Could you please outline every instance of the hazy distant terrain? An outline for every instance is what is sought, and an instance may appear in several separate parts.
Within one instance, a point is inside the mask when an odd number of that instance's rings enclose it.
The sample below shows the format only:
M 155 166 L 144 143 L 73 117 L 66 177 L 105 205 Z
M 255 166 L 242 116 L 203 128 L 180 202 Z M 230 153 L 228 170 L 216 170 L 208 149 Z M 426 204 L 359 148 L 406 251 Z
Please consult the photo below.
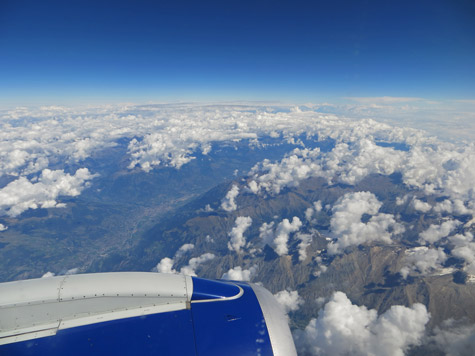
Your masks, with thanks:
M 475 348 L 475 147 L 469 130 L 457 140 L 457 129 L 447 130 L 444 140 L 433 135 L 445 130 L 432 121 L 426 132 L 400 125 L 394 127 L 381 121 L 397 123 L 397 116 L 423 114 L 420 106 L 413 110 L 371 106 L 354 108 L 307 104 L 303 106 L 241 104 L 213 105 L 178 104 L 138 106 L 132 105 L 69 109 L 64 107 L 22 108 L 0 113 L 0 277 L 2 281 L 41 277 L 48 272 L 57 274 L 133 270 L 194 274 L 205 277 L 258 281 L 275 294 L 287 311 L 300 354 L 380 354 L 383 348 L 388 354 L 442 352 L 463 356 Z

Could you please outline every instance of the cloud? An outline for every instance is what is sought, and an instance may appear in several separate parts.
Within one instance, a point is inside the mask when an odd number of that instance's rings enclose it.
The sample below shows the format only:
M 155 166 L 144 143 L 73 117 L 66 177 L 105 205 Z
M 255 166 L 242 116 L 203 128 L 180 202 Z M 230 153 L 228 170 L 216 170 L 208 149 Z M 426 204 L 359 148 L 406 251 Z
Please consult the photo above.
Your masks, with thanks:
M 335 292 L 330 300 L 319 313 L 318 318 L 311 320 L 307 327 L 294 333 L 296 344 L 299 354 L 306 355 L 359 355 L 372 356 L 381 355 L 402 356 L 409 347 L 420 344 L 425 332 L 425 325 L 429 322 L 430 315 L 423 304 L 415 304 L 410 308 L 398 305 L 394 305 L 384 313 L 378 316 L 376 310 L 352 304 L 345 294 L 341 292 Z
M 268 223 L 270 224 L 264 223 L 260 228 L 260 238 L 263 240 L 264 244 L 271 244 L 274 248 L 277 254 L 280 256 L 286 255 L 288 252 L 288 248 L 287 244 L 289 239 L 290 234 L 298 231 L 302 225 L 302 223 L 298 217 L 293 217 L 292 221 L 291 223 L 288 219 L 284 219 L 279 223 L 274 232 L 274 222 Z
M 274 237 L 274 227 L 275 223 L 274 222 L 266 223 L 264 222 L 259 229 L 259 236 L 262 240 L 263 244 L 266 245 L 266 244 L 271 245 L 273 241 Z
M 196 269 L 202 264 L 211 260 L 215 258 L 215 255 L 211 253 L 205 253 L 197 257 L 191 258 L 188 263 L 189 264 L 185 266 L 180 269 L 180 273 L 186 275 L 192 276 L 196 276 Z
M 315 222 L 316 221 L 312 220 L 312 217 L 317 214 L 322 210 L 322 203 L 319 199 L 318 201 L 314 202 L 312 207 L 307 208 L 305 212 L 305 217 L 307 221 L 311 223 Z
M 24 110 L 16 113 L 12 112 L 2 115 L 0 138 L 0 175 L 6 175 L 23 176 L 39 172 L 48 167 L 51 162 L 76 163 L 88 157 L 97 150 L 116 145 L 114 141 L 123 136 L 127 136 L 126 130 L 117 130 L 117 126 L 123 126 L 132 125 L 133 119 L 128 119 L 121 120 L 110 111 L 106 113 L 99 113 L 96 109 L 89 113 L 84 113 L 79 110 L 70 108 L 58 111 L 45 108 L 38 110 Z
M 310 234 L 305 234 L 298 232 L 295 236 L 296 238 L 300 240 L 300 242 L 298 245 L 299 261 L 304 261 L 307 257 L 307 250 L 306 252 L 307 247 L 311 245 L 312 239 L 312 235 Z
M 402 166 L 402 162 L 404 158 L 404 152 L 395 149 L 391 147 L 383 147 L 378 145 L 371 139 L 366 137 L 356 142 L 338 144 L 332 152 L 328 154 L 323 162 L 323 169 L 327 172 L 327 176 L 329 180 L 336 175 L 339 176 L 338 180 L 344 183 L 354 185 L 370 174 L 378 174 L 389 175 L 395 172 Z M 327 171 L 329 167 L 330 171 Z
M 407 202 L 409 198 L 409 194 L 408 196 L 407 194 L 402 197 L 396 197 L 396 201 L 395 202 L 397 206 L 400 206 L 406 203 L 407 203 Z
M 168 257 L 163 258 L 156 266 L 155 269 L 160 273 L 177 273 L 177 272 L 173 267 L 176 261 L 184 256 L 184 255 L 195 248 L 194 244 L 190 243 L 185 243 L 176 251 L 174 256 L 173 259 Z
M 461 258 L 465 261 L 465 265 L 464 269 L 470 274 L 475 275 L 475 243 L 473 234 L 470 232 L 465 232 L 465 234 L 457 234 L 450 237 L 449 236 L 449 240 L 455 247 L 451 250 L 451 254 L 455 257 Z
M 55 275 L 55 273 L 49 271 L 47 272 L 44 274 L 43 274 L 41 278 L 47 278 L 54 277 Z
M 79 273 L 80 269 L 76 267 L 77 268 L 72 268 L 67 270 L 65 273 L 65 275 L 73 275 Z
M 198 143 L 191 137 L 178 137 L 159 132 L 147 135 L 140 140 L 132 139 L 127 147 L 131 157 L 131 162 L 129 168 L 140 166 L 144 171 L 149 172 L 154 166 L 163 165 L 169 165 L 173 167 L 178 168 L 195 158 L 191 155 L 198 147 Z
M 255 194 L 258 194 L 260 190 L 260 186 L 258 184 L 255 180 L 252 180 L 248 182 L 248 186 L 247 189 L 251 192 Z M 254 170 L 257 171 L 258 171 L 258 167 L 256 166 Z
M 229 212 L 236 211 L 237 207 L 235 200 L 239 193 L 239 188 L 237 185 L 233 185 L 226 195 L 221 204 L 221 208 L 226 211 Z
M 459 140 L 462 138 L 473 141 L 475 129 L 474 120 L 475 116 L 474 112 L 473 101 L 469 100 L 446 100 L 442 101 L 427 100 L 422 98 L 384 97 L 350 98 L 346 98 L 349 102 L 344 104 L 322 106 L 316 109 L 321 112 L 329 111 L 342 117 L 365 118 L 373 118 L 396 126 L 405 127 L 412 127 L 416 129 L 420 129 L 448 140 Z M 417 116 L 417 120 L 413 119 Z
M 276 253 L 280 256 L 286 255 L 288 252 L 288 248 L 287 244 L 289 239 L 290 234 L 298 231 L 302 225 L 302 223 L 298 217 L 293 217 L 292 222 L 287 219 L 283 219 L 278 225 L 275 232 L 275 237 L 273 241 L 275 248 Z
M 245 246 L 246 240 L 243 234 L 250 227 L 252 223 L 252 219 L 249 217 L 243 217 L 241 216 L 236 218 L 235 222 L 235 226 L 234 226 L 229 234 L 230 240 L 228 243 L 228 249 L 232 251 L 240 252 L 241 248 Z
M 443 200 L 445 201 L 439 202 L 433 207 L 434 212 L 438 213 L 439 214 L 445 213 L 452 214 L 453 212 L 453 203 L 448 199 Z
M 312 207 L 310 207 L 305 210 L 305 218 L 309 223 L 312 219 L 312 217 L 314 213 L 314 211 Z
M 460 199 L 454 199 L 453 201 L 448 199 L 445 199 L 444 201 L 437 203 L 434 207 L 434 211 L 440 214 L 447 213 L 447 214 L 468 215 L 473 215 L 474 213 L 473 209 L 471 209 L 466 207 L 464 202 Z
M 232 268 L 223 274 L 222 279 L 240 281 L 250 281 L 254 276 L 257 272 L 257 267 L 253 266 L 248 269 L 244 269 L 240 266 L 239 266 Z
M 87 168 L 81 168 L 73 175 L 68 174 L 61 170 L 54 170 L 44 169 L 37 181 L 31 181 L 24 177 L 21 177 L 11 182 L 6 186 L 0 190 L 0 214 L 14 217 L 19 215 L 29 209 L 45 208 L 64 207 L 64 204 L 58 203 L 57 198 L 61 196 L 76 196 L 80 194 L 82 190 L 88 186 L 88 181 L 97 176 L 90 173 Z
M 457 144 L 440 141 L 417 130 L 392 126 L 369 119 L 355 120 L 307 110 L 276 110 L 269 106 L 251 104 L 237 105 L 181 105 L 126 105 L 70 108 L 62 107 L 20 108 L 0 113 L 0 176 L 8 175 L 30 180 L 39 176 L 42 171 L 67 164 L 87 165 L 86 159 L 106 148 L 117 146 L 119 141 L 128 143 L 126 152 L 130 169 L 150 170 L 162 166 L 180 167 L 201 155 L 209 154 L 217 143 L 247 140 L 252 147 L 264 147 L 261 138 L 278 137 L 284 142 L 302 145 L 279 162 L 265 161 L 255 167 L 248 182 L 248 190 L 257 193 L 278 194 L 282 189 L 299 185 L 300 181 L 312 177 L 319 177 L 348 184 L 355 184 L 371 173 L 386 175 L 401 171 L 405 185 L 432 193 L 449 196 L 452 201 L 458 199 L 470 209 L 468 203 L 475 200 L 473 182 L 475 178 L 475 144 Z M 355 98 L 366 105 L 369 100 L 394 116 L 392 104 L 420 103 L 418 98 L 384 98 Z M 303 133 L 322 140 L 334 141 L 334 147 L 327 152 L 306 148 L 299 136 Z M 380 142 L 402 144 L 408 150 L 399 150 L 387 145 L 383 147 Z M 347 110 L 343 116 L 361 117 L 355 108 L 349 116 Z M 401 111 L 395 116 L 399 119 Z
M 400 129 L 369 120 L 347 122 L 339 119 L 323 121 L 314 124 L 320 140 L 331 139 L 335 142 L 333 149 L 324 153 L 318 148 L 296 148 L 277 163 L 265 160 L 253 167 L 249 173 L 248 190 L 256 194 L 278 195 L 284 188 L 297 187 L 302 180 L 312 177 L 322 177 L 330 183 L 337 182 L 354 185 L 370 174 L 389 175 L 400 171 L 404 183 L 409 187 L 419 189 L 428 194 L 447 195 L 454 201 L 458 199 L 464 204 L 475 200 L 475 188 L 469 183 L 475 181 L 475 144 L 457 144 L 439 141 L 434 138 L 424 136 L 420 131 Z M 416 203 L 417 208 L 428 209 L 420 204 Z M 396 150 L 397 145 L 404 147 Z
M 275 252 L 280 256 L 288 254 L 288 243 L 290 235 L 291 234 L 298 232 L 302 224 L 301 220 L 296 216 L 294 216 L 291 223 L 288 219 L 283 219 L 275 228 L 275 222 L 263 223 L 259 229 L 259 236 L 262 240 L 263 244 L 267 244 L 274 248 Z M 309 243 L 309 238 L 305 235 L 300 236 L 301 242 L 299 245 L 299 253 L 305 253 L 305 250 Z
M 462 215 L 474 215 L 475 209 L 475 201 L 474 199 L 470 200 L 467 202 L 469 206 L 468 208 L 466 207 L 464 202 L 460 199 L 454 199 L 453 202 L 453 210 L 455 214 Z
M 21 177 L 25 179 L 29 175 L 39 175 L 44 169 L 69 164 L 87 164 L 86 159 L 106 148 L 117 146 L 119 141 L 128 142 L 127 151 L 130 169 L 137 167 L 148 172 L 156 166 L 170 166 L 178 168 L 194 159 L 197 154 L 209 154 L 215 142 L 236 142 L 240 140 L 256 140 L 261 137 L 266 137 L 277 130 L 286 137 L 298 134 L 303 128 L 312 132 L 311 121 L 303 114 L 289 121 L 289 113 L 267 113 L 265 107 L 254 106 L 251 111 L 247 106 L 203 105 L 184 105 L 142 106 L 126 105 L 90 107 L 66 108 L 43 107 L 39 109 L 20 108 L 0 113 L 0 177 L 6 175 Z
M 173 259 L 166 257 L 162 259 L 161 260 L 157 265 L 156 268 L 159 273 L 176 273 L 176 271 L 177 270 L 173 269 L 174 261 Z
M 287 187 L 297 187 L 301 181 L 313 177 L 321 177 L 327 179 L 330 183 L 334 180 L 347 184 L 354 185 L 370 174 L 375 173 L 389 175 L 402 168 L 405 155 L 404 151 L 398 151 L 390 147 L 380 147 L 371 139 L 364 137 L 357 141 L 348 143 L 344 142 L 337 143 L 331 152 L 322 153 L 319 148 L 311 149 L 295 149 L 279 162 L 275 163 L 265 160 L 251 169 L 250 174 L 252 178 L 248 184 L 249 190 L 257 194 L 263 191 L 274 195 L 279 194 L 281 190 Z
M 441 326 L 435 328 L 433 337 L 431 335 L 430 341 L 437 346 L 439 350 L 443 351 L 445 355 L 454 356 L 468 356 L 473 355 L 473 351 L 475 350 L 475 324 L 470 325 L 466 325 L 451 319 L 443 322 Z
M 414 209 L 423 213 L 425 213 L 429 212 L 432 208 L 433 207 L 429 204 L 420 200 L 416 199 L 415 198 L 412 202 L 412 205 Z
M 259 229 L 259 235 L 264 245 L 269 245 L 275 249 L 276 253 L 280 256 L 288 254 L 288 243 L 290 234 L 295 233 L 295 237 L 300 241 L 298 245 L 299 260 L 302 261 L 306 259 L 307 255 L 306 250 L 312 240 L 312 235 L 298 232 L 302 225 L 301 220 L 297 217 L 293 217 L 292 223 L 288 219 L 284 219 L 275 227 L 275 222 L 263 223 Z
M 174 259 L 178 259 L 188 252 L 194 249 L 194 244 L 190 243 L 186 243 L 179 248 L 175 254 Z
M 449 236 L 454 229 L 462 223 L 457 220 L 452 220 L 452 219 L 444 222 L 440 225 L 431 224 L 428 229 L 424 231 L 419 234 L 419 241 L 421 244 L 430 243 L 434 243 L 445 237 Z
M 48 278 L 56 276 L 66 275 L 73 275 L 79 273 L 80 269 L 76 267 L 77 268 L 73 268 L 66 270 L 64 270 L 57 274 L 49 271 L 43 274 L 41 278 Z
M 249 190 L 257 194 L 262 191 L 266 191 L 272 194 L 279 194 L 282 189 L 286 187 L 295 187 L 299 185 L 300 181 L 314 176 L 318 176 L 320 168 L 317 162 L 313 162 L 315 157 L 319 155 L 319 148 L 311 150 L 305 149 L 295 149 L 291 154 L 286 156 L 278 163 L 271 163 L 269 160 L 265 160 L 259 164 L 253 167 L 250 173 L 254 179 L 248 183 Z
M 180 273 L 186 275 L 192 276 L 196 276 L 196 269 L 202 264 L 211 260 L 215 258 L 215 255 L 211 253 L 205 253 L 197 257 L 191 258 L 188 262 L 188 264 L 184 266 L 180 269 Z M 173 267 L 175 263 L 175 259 L 170 259 L 172 258 L 165 257 L 157 264 L 155 268 L 157 272 L 162 273 L 179 273 Z
M 402 171 L 404 181 L 407 185 L 424 190 L 428 194 L 439 193 L 449 195 L 452 199 L 473 200 L 475 189 L 469 182 L 475 180 L 475 152 L 473 146 L 466 146 L 457 148 L 451 145 L 439 143 L 437 146 L 423 145 L 414 147 L 409 151 L 405 161 L 405 167 Z
M 345 99 L 347 99 L 358 102 L 364 104 L 374 104 L 372 103 L 384 104 L 405 103 L 409 102 L 420 101 L 424 100 L 424 99 L 416 97 L 396 97 L 385 96 L 381 97 L 349 97 Z
M 411 249 L 405 250 L 405 265 L 400 271 L 401 275 L 405 278 L 410 274 L 420 274 L 425 275 L 435 270 L 439 270 L 443 268 L 443 263 L 447 260 L 447 256 L 442 248 L 430 248 L 422 246 Z
M 279 194 L 281 190 L 287 187 L 297 187 L 301 181 L 311 177 L 323 177 L 330 183 L 336 181 L 352 185 L 357 183 L 370 174 L 380 174 L 389 175 L 395 172 L 404 170 L 404 163 L 407 153 L 390 147 L 383 147 L 377 144 L 373 138 L 364 136 L 366 125 L 362 125 L 358 137 L 347 137 L 347 133 L 338 133 L 343 137 L 338 137 L 342 142 L 337 141 L 334 148 L 328 152 L 320 152 L 320 148 L 310 149 L 295 149 L 279 162 L 273 163 L 266 160 L 254 166 L 249 173 L 251 177 L 248 183 L 248 189 L 257 194 L 264 192 L 272 195 Z
M 300 306 L 304 304 L 304 300 L 299 296 L 298 291 L 293 291 L 283 290 L 273 295 L 282 307 L 283 308 L 285 313 L 288 314 L 289 312 L 299 310 Z
M 332 233 L 335 239 L 328 246 L 328 253 L 333 254 L 340 253 L 347 247 L 375 241 L 379 241 L 391 243 L 391 236 L 404 232 L 404 227 L 395 221 L 394 216 L 390 214 L 378 213 L 382 205 L 373 193 L 367 192 L 358 192 L 354 193 L 347 193 L 336 202 L 332 210 L 333 214 L 330 223 Z M 367 222 L 363 222 L 361 218 L 366 214 L 371 216 Z

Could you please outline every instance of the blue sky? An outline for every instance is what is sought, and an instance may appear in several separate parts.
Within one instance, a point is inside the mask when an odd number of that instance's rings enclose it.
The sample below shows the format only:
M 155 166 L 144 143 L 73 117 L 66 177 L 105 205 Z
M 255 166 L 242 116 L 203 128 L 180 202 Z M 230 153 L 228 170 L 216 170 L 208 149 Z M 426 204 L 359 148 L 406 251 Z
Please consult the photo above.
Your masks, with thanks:
M 70 101 L 115 101 L 218 100 L 323 100 L 347 97 L 384 96 L 420 97 L 438 99 L 475 99 L 475 3 L 471 1 L 246 1 L 74 1 L 39 1 L 5 0 L 0 3 L 0 103 L 58 103 Z

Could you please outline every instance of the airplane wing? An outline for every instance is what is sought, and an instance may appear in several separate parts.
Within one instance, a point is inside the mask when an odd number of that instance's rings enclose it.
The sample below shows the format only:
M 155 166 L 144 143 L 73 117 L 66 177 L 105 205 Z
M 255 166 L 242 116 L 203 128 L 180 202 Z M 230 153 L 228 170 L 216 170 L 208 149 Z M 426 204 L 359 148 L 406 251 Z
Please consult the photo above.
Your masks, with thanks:
M 272 294 L 258 285 L 242 282 L 209 280 L 181 275 L 136 272 L 83 274 L 0 283 L 0 355 L 101 355 L 108 354 L 133 355 L 262 355 L 291 356 L 296 354 L 295 348 L 285 315 Z

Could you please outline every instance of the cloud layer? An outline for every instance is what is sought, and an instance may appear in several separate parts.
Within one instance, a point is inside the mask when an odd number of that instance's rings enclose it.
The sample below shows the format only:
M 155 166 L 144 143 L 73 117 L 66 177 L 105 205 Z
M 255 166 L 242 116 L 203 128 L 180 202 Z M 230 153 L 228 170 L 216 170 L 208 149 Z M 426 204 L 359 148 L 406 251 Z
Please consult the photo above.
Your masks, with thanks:
M 250 146 L 263 147 L 262 138 L 280 138 L 279 143 L 286 142 L 302 145 L 279 162 L 264 161 L 251 171 L 252 178 L 248 182 L 248 189 L 256 193 L 277 194 L 283 189 L 298 185 L 302 179 L 318 176 L 331 181 L 354 184 L 371 173 L 388 174 L 401 171 L 405 183 L 411 187 L 450 197 L 450 203 L 460 211 L 471 213 L 475 207 L 473 182 L 475 178 L 475 144 L 457 144 L 439 141 L 413 129 L 395 127 L 368 119 L 362 120 L 343 119 L 331 114 L 322 114 L 318 105 L 305 110 L 276 109 L 271 106 L 247 105 L 129 105 L 75 108 L 43 107 L 35 109 L 21 108 L 0 113 L 0 176 L 15 176 L 22 181 L 36 179 L 47 169 L 53 170 L 66 164 L 74 164 L 87 169 L 86 159 L 105 148 L 117 146 L 118 142 L 128 142 L 126 156 L 129 168 L 147 171 L 160 166 L 180 167 L 201 155 L 208 155 L 217 143 L 247 140 Z M 334 147 L 328 152 L 306 147 L 300 138 L 303 133 L 309 138 L 334 141 Z M 223 204 L 224 209 L 234 209 L 232 193 Z M 384 100 L 377 105 L 392 105 L 395 101 Z M 41 207 L 41 202 L 30 205 Z M 428 209 L 418 204 L 417 208 Z M 11 210 L 6 205 L 4 211 Z

